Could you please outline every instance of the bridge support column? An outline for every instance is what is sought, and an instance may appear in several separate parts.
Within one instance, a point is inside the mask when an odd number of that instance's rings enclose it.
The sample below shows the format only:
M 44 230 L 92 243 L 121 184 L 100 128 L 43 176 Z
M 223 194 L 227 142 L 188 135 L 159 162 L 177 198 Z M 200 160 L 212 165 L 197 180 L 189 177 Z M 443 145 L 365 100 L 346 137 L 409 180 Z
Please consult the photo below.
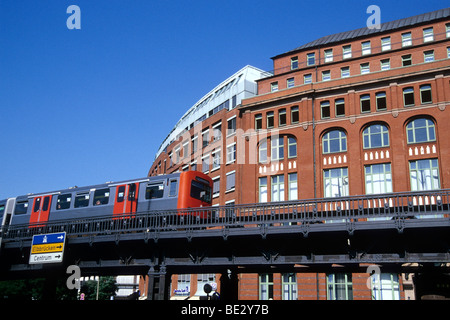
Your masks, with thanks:
M 147 294 L 147 300 L 167 300 L 169 295 L 170 278 L 167 273 L 165 266 L 161 266 L 158 271 L 153 267 L 150 268 L 148 273 Z
M 239 282 L 238 277 L 237 270 L 233 270 L 227 269 L 227 271 L 223 273 L 222 274 L 220 280 L 220 298 L 221 300 L 232 301 L 237 301 L 238 299 L 238 290 L 239 292 L 238 283 Z

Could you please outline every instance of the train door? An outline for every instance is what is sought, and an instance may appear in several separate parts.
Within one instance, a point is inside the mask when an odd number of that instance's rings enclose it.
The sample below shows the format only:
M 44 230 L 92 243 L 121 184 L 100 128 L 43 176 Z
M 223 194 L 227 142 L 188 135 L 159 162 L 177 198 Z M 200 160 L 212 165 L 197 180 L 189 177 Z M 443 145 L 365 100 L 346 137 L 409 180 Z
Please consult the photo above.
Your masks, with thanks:
M 48 195 L 46 196 L 38 197 L 34 198 L 33 204 L 31 212 L 31 215 L 29 223 L 31 224 L 35 224 L 41 222 L 47 222 L 49 217 L 50 208 L 52 195 Z M 41 226 L 43 225 L 38 225 Z
M 113 217 L 119 217 L 125 214 L 135 213 L 137 210 L 137 201 L 139 185 L 138 183 L 129 183 L 131 184 L 118 185 L 116 188 L 116 195 L 113 212 Z

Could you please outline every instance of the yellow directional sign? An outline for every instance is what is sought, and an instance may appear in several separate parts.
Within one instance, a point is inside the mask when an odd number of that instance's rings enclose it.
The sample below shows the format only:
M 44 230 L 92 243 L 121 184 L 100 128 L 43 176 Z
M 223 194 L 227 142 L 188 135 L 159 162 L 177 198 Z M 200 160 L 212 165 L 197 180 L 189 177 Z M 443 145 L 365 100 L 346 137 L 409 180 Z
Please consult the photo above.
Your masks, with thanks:
M 46 244 L 34 245 L 33 244 L 31 254 L 44 253 L 58 252 L 62 252 L 64 248 L 64 243 L 54 243 L 50 244 Z

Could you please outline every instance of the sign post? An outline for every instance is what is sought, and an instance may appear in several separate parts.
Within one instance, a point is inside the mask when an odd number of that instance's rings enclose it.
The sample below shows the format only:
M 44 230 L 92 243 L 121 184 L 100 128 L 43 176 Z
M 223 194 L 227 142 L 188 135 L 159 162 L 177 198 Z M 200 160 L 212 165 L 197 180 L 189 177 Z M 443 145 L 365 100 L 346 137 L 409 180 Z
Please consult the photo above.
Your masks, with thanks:
M 66 235 L 66 232 L 60 233 L 46 234 L 38 235 L 34 235 L 32 242 L 29 264 L 59 263 L 62 262 Z

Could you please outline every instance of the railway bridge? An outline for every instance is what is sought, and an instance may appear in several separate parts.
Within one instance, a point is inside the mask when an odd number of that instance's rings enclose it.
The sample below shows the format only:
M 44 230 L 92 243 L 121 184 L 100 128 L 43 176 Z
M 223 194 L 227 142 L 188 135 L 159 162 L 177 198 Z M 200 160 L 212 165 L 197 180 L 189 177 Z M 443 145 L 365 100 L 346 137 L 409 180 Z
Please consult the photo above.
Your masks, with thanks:
M 237 299 L 237 274 L 249 272 L 325 272 L 338 270 L 348 272 L 367 272 L 369 266 L 376 265 L 385 272 L 419 272 L 432 268 L 441 272 L 450 272 L 450 190 L 441 190 L 356 196 L 228 206 L 193 208 L 186 210 L 169 210 L 134 213 L 119 219 L 92 218 L 57 221 L 41 225 L 6 226 L 1 230 L 0 279 L 64 275 L 68 266 L 75 265 L 79 267 L 83 275 L 131 275 L 140 274 L 149 276 L 147 299 L 168 299 L 171 274 L 200 273 L 221 273 L 222 298 Z M 66 238 L 63 262 L 55 264 L 28 264 L 33 235 L 54 233 L 65 232 Z M 206 213 L 208 218 L 200 219 Z

